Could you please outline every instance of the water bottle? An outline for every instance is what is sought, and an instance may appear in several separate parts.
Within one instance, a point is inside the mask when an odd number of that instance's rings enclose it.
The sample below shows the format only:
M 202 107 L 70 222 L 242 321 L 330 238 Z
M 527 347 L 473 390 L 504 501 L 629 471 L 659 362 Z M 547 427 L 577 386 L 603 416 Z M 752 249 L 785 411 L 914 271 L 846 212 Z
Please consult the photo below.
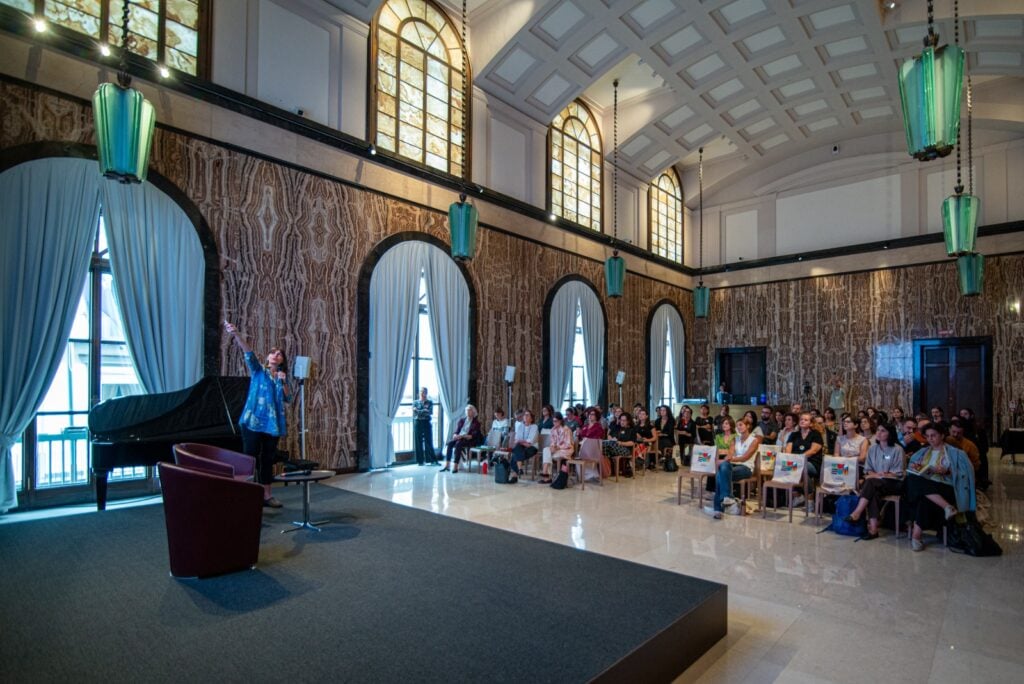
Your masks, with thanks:
M 482 474 L 487 476 L 489 467 L 488 462 L 487 460 L 483 460 L 480 465 Z

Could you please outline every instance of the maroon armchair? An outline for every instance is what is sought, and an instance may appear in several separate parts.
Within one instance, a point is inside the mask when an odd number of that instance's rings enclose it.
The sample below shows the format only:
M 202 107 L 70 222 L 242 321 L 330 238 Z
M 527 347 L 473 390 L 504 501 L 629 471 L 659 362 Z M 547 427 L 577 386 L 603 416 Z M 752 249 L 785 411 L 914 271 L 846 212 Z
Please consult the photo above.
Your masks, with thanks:
M 209 445 L 197 443 L 180 443 L 173 446 L 176 464 L 210 471 L 240 480 L 252 480 L 255 472 L 255 460 L 252 456 L 226 449 Z
M 260 484 L 242 481 L 207 470 L 160 462 L 158 466 L 163 498 L 171 574 L 176 577 L 207 577 L 251 568 L 257 563 L 258 557 L 263 508 L 263 488 Z

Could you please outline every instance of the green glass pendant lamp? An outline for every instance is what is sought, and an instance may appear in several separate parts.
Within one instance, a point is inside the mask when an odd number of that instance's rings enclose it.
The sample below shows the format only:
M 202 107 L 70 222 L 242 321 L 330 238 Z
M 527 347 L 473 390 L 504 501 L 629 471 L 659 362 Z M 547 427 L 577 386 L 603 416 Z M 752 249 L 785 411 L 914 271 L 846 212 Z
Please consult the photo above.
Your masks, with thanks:
M 622 298 L 624 291 L 625 265 L 624 259 L 619 254 L 618 250 L 613 250 L 612 255 L 606 259 L 604 266 L 606 282 L 606 293 L 609 298 Z M 613 216 L 614 236 L 617 240 L 618 213 L 617 208 L 618 186 L 618 89 L 619 82 L 616 78 L 613 82 Z
M 102 83 L 93 95 L 93 102 L 98 158 L 101 171 L 105 176 L 127 184 L 145 182 L 152 145 L 155 122 L 155 109 L 139 90 L 131 88 L 131 78 L 127 71 L 127 54 L 132 40 L 128 32 L 130 3 L 125 0 L 123 6 L 121 60 L 117 83 Z
M 975 296 L 980 295 L 983 289 L 984 277 L 984 256 L 979 253 L 969 253 L 957 257 L 957 264 L 958 280 L 961 296 Z
M 478 212 L 475 206 L 467 202 L 467 193 L 461 192 L 457 202 L 453 202 L 449 208 L 449 223 L 451 254 L 456 261 L 469 261 L 475 256 L 478 222 Z M 468 64 L 466 33 L 466 4 L 464 0 L 462 11 L 462 66 L 463 70 L 462 89 L 463 102 L 468 102 L 467 82 Z M 462 130 L 466 131 L 466 108 L 462 109 Z
M 950 155 L 956 142 L 960 121 L 960 104 L 964 63 L 964 51 L 957 45 L 938 46 L 939 37 L 934 29 L 933 0 L 927 0 L 928 29 L 922 54 L 904 62 L 899 71 L 899 88 L 904 120 L 904 126 L 909 154 L 921 162 Z
M 699 272 L 701 276 L 698 286 L 694 290 L 694 310 L 696 318 L 707 318 L 709 310 L 709 290 L 703 283 L 702 277 L 703 269 L 703 172 L 702 168 L 703 146 L 699 150 L 699 247 Z
M 967 83 L 968 171 L 968 190 L 966 194 L 962 176 L 961 153 L 961 142 L 958 134 L 956 144 L 956 165 L 957 179 L 953 194 L 945 199 L 942 205 L 942 215 L 947 255 L 954 256 L 970 253 L 974 251 L 977 234 L 977 224 L 980 201 L 973 193 L 972 134 L 972 93 L 970 76 L 968 74 Z M 958 3 L 954 3 L 955 44 L 958 48 L 959 34 Z

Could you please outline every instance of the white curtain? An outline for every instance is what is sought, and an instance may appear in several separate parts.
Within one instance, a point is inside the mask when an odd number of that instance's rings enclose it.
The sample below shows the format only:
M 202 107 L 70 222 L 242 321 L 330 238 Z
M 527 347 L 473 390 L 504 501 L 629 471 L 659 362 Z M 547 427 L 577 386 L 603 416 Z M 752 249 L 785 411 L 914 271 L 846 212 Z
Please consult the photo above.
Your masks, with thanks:
M 593 404 L 598 401 L 605 372 L 604 366 L 605 358 L 605 320 L 600 301 L 592 289 L 582 282 L 577 281 L 582 322 L 582 330 L 585 352 L 585 368 L 591 395 L 589 403 Z
M 549 364 L 550 372 L 549 403 L 556 408 L 561 408 L 570 378 L 573 356 L 576 318 L 579 301 L 578 289 L 574 287 L 579 281 L 570 281 L 562 286 L 553 298 L 549 315 Z
M 17 506 L 11 447 L 33 418 L 59 366 L 85 282 L 100 208 L 98 185 L 102 179 L 95 161 L 78 159 L 48 158 L 19 164 L 0 175 L 0 276 L 3 280 L 3 295 L 0 299 L 0 513 Z
M 408 241 L 388 250 L 375 266 L 370 285 L 369 358 L 369 401 L 370 423 L 369 434 L 370 468 L 386 467 L 394 458 L 392 423 L 401 401 L 417 328 L 419 285 L 427 244 L 419 241 Z
M 470 292 L 464 276 L 450 256 L 439 248 L 427 244 L 423 269 L 427 293 L 429 319 L 442 406 L 446 414 L 451 417 L 448 437 L 454 430 L 457 418 L 463 414 L 469 401 L 470 347 Z
M 686 393 L 685 360 L 686 345 L 685 340 L 685 331 L 682 318 L 675 307 L 669 306 L 668 321 L 669 332 L 671 337 L 671 363 L 676 402 L 681 402 Z
M 650 346 L 648 353 L 650 378 L 649 397 L 649 407 L 653 414 L 653 407 L 659 404 L 663 393 L 664 381 L 664 375 L 666 367 L 666 339 L 669 333 L 668 316 L 668 310 L 672 308 L 663 304 L 655 312 L 652 318 L 649 334 Z
M 133 185 L 109 182 L 101 184 L 104 217 L 110 250 L 110 260 L 116 298 L 123 322 L 127 343 L 142 384 L 148 393 L 162 393 L 184 388 L 198 382 L 203 373 L 204 260 L 202 248 L 192 222 L 174 201 L 150 183 Z

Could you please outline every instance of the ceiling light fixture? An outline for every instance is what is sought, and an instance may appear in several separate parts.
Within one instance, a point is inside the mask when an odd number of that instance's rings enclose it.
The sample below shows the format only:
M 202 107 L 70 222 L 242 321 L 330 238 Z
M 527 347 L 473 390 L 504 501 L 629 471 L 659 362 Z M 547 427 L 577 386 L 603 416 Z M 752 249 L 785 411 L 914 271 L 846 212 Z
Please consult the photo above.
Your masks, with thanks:
M 99 46 L 99 50 L 102 56 L 107 57 L 111 56 L 111 51 L 109 45 L 104 43 Z
M 155 123 L 155 109 L 140 91 L 131 87 L 131 78 L 128 72 L 128 51 L 136 40 L 129 30 L 130 1 L 126 0 L 123 2 L 121 56 L 118 74 L 118 83 L 102 83 L 93 96 L 98 159 L 101 171 L 104 175 L 124 183 L 141 183 L 146 179 Z
M 475 206 L 467 201 L 467 194 L 464 188 L 456 201 L 449 206 L 449 226 L 451 255 L 457 261 L 464 262 L 472 259 L 475 253 L 478 222 L 478 212 Z M 466 36 L 467 14 L 467 0 L 463 0 L 462 7 L 462 103 L 468 102 L 467 83 L 467 47 Z M 462 131 L 466 131 L 466 107 L 462 107 Z
M 625 269 L 624 259 L 620 256 L 617 249 L 613 249 L 612 255 L 605 260 L 606 291 L 609 298 L 618 298 L 623 297 Z M 613 231 L 615 240 L 618 240 L 618 213 L 617 209 L 618 189 L 618 93 L 619 79 L 614 79 L 613 84 Z
M 960 121 L 960 104 L 964 62 L 964 52 L 958 45 L 938 47 L 939 37 L 934 28 L 934 15 L 933 0 L 927 0 L 928 31 L 924 39 L 924 51 L 919 55 L 904 62 L 900 68 L 898 82 L 909 154 L 922 162 L 947 156 L 952 152 L 958 134 Z
M 35 18 L 33 21 L 33 26 L 36 32 L 39 33 L 45 32 L 47 29 L 47 25 L 46 21 L 40 18 Z

